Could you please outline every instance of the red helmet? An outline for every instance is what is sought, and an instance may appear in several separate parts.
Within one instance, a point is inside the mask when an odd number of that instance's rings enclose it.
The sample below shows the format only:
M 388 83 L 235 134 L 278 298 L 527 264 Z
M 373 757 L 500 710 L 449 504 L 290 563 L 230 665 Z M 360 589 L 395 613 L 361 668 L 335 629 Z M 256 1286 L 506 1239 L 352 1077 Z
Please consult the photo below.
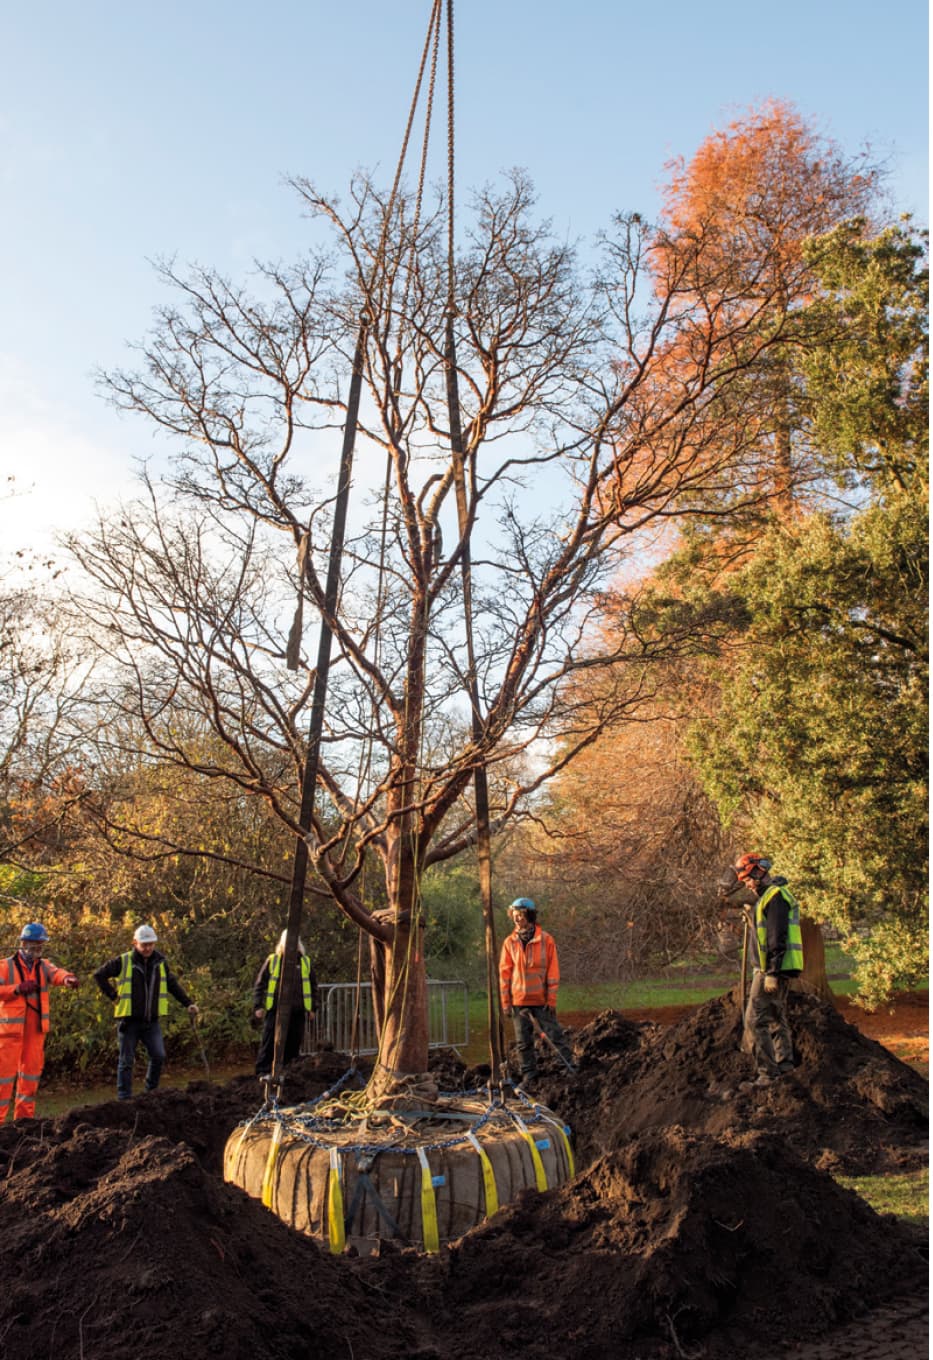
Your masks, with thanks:
M 736 875 L 740 882 L 747 884 L 757 882 L 764 878 L 771 867 L 771 861 L 766 857 L 753 853 L 748 853 L 739 857 L 735 865 Z

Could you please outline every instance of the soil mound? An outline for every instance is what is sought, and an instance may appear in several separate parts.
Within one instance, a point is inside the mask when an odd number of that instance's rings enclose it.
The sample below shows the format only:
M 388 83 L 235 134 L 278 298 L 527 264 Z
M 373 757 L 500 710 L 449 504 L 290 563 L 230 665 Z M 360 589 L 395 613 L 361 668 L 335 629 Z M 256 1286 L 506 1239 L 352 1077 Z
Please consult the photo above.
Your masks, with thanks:
M 790 1343 L 863 1313 L 886 1296 L 887 1280 L 905 1270 L 915 1283 L 925 1278 L 925 1264 L 914 1241 L 894 1219 L 880 1220 L 858 1197 L 800 1162 L 777 1138 L 747 1135 L 740 1139 L 697 1137 L 677 1127 L 646 1132 L 599 1160 L 572 1183 L 540 1197 L 527 1195 L 461 1240 L 434 1268 L 435 1281 L 422 1272 L 420 1284 L 429 1294 L 433 1317 L 458 1317 L 461 1336 L 446 1339 L 445 1357 L 522 1355 L 530 1360 L 551 1360 L 555 1353 L 591 1360 L 617 1356 L 695 1353 L 695 1343 L 703 1343 L 703 1355 L 759 1353 L 763 1340 Z M 400 1265 L 394 1282 L 403 1285 Z
M 738 1010 L 732 998 L 718 998 L 665 1031 L 607 1011 L 573 1038 L 581 1073 L 572 1079 L 554 1066 L 539 1090 L 573 1127 L 581 1174 L 544 1196 L 529 1192 L 436 1257 L 388 1245 L 378 1258 L 331 1257 L 219 1177 L 223 1148 L 231 1129 L 257 1111 L 261 1093 L 255 1078 L 162 1091 L 0 1129 L 0 1225 L 6 1290 L 0 1294 L 0 1334 L 5 1352 L 100 1360 L 138 1352 L 151 1360 L 219 1356 L 257 1360 L 348 1354 L 363 1360 L 547 1359 L 566 1354 L 586 1360 L 677 1360 L 776 1353 L 795 1339 L 817 1335 L 903 1292 L 926 1288 L 927 1266 L 918 1234 L 896 1220 L 878 1216 L 821 1170 L 916 1165 L 924 1157 L 926 1082 L 819 1003 L 795 997 L 791 1019 L 800 1066 L 794 1078 L 749 1095 L 736 1089 L 753 1064 L 738 1048 Z M 343 1076 L 348 1063 L 340 1054 L 321 1053 L 288 1069 L 288 1102 L 316 1098 Z M 450 1053 L 438 1057 L 435 1074 L 446 1089 L 483 1083 Z
M 0 1308 L 4 1353 L 117 1360 L 131 1354 L 155 1358 L 218 1356 L 240 1360 L 331 1354 L 371 1354 L 368 1322 L 369 1300 L 366 1288 L 308 1240 L 291 1233 L 258 1204 L 203 1170 L 186 1144 L 78 1123 L 62 1141 L 30 1150 L 7 1176 L 0 1214 L 9 1289 Z M 404 1352 L 387 1349 L 377 1354 L 394 1357 Z
M 730 994 L 702 1005 L 669 1028 L 629 1021 L 614 1011 L 605 1012 L 574 1036 L 573 1047 L 581 1070 L 578 1079 L 568 1084 L 556 1060 L 542 1055 L 542 1097 L 557 1107 L 572 1126 L 581 1162 L 608 1151 L 640 1131 L 674 1124 L 722 1138 L 752 1131 L 776 1133 L 808 1163 L 842 1174 L 859 1175 L 918 1168 L 928 1160 L 928 1083 L 918 1073 L 845 1021 L 833 1006 L 806 995 L 790 995 L 789 1015 L 798 1065 L 794 1073 L 766 1088 L 742 1092 L 740 1084 L 754 1076 L 754 1059 L 740 1050 L 741 1018 L 737 1001 Z

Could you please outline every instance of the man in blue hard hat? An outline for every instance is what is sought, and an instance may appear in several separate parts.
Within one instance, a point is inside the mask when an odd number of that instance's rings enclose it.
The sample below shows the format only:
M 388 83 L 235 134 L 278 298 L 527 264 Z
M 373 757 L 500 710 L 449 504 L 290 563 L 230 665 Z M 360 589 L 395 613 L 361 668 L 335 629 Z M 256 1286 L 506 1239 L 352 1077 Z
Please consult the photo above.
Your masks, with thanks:
M 503 943 L 499 961 L 500 995 L 503 1015 L 512 1018 L 521 1068 L 521 1083 L 526 1086 L 538 1076 L 535 1049 L 535 1029 L 539 1028 L 555 1049 L 568 1070 L 575 1071 L 576 1067 L 564 1033 L 557 1019 L 557 1002 L 560 977 L 557 950 L 552 936 L 537 924 L 538 909 L 532 898 L 518 897 L 507 908 L 514 929 Z
M 43 948 L 50 936 L 40 922 L 30 922 L 22 928 L 16 953 L 0 962 L 0 1125 L 4 1121 L 17 1087 L 12 1117 L 16 1120 L 35 1117 L 35 1098 L 44 1063 L 45 1038 L 49 1028 L 48 990 L 50 986 L 78 987 L 78 979 L 74 974 L 43 957 Z

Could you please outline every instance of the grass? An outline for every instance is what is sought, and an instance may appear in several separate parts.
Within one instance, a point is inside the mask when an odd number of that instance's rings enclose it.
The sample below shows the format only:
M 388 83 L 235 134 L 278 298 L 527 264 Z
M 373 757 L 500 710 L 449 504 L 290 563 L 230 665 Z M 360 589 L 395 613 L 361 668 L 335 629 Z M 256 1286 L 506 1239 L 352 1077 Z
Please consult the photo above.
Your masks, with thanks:
M 839 1184 L 854 1191 L 878 1213 L 892 1214 L 903 1221 L 928 1230 L 929 1218 L 929 1168 L 924 1168 L 914 1172 L 865 1177 L 837 1177 Z

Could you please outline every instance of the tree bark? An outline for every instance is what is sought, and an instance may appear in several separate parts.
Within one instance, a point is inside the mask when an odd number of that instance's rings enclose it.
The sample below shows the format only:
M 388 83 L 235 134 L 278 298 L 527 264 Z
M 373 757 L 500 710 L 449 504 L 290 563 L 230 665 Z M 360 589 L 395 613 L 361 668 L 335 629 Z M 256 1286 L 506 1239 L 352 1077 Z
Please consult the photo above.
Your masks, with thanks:
M 793 981 L 791 985 L 792 990 L 814 995 L 825 1001 L 833 1001 L 833 993 L 827 978 L 825 958 L 825 946 L 820 924 L 802 915 L 800 920 L 804 959 L 804 968 L 801 976 Z
M 377 1099 L 396 1092 L 405 1085 L 404 1078 L 426 1074 L 428 1065 L 428 1022 L 427 989 L 423 942 L 423 925 L 419 920 L 414 927 L 408 922 L 397 925 L 393 944 L 387 945 L 372 939 L 373 993 L 379 1037 L 379 1050 L 369 1088 L 371 1094 Z

